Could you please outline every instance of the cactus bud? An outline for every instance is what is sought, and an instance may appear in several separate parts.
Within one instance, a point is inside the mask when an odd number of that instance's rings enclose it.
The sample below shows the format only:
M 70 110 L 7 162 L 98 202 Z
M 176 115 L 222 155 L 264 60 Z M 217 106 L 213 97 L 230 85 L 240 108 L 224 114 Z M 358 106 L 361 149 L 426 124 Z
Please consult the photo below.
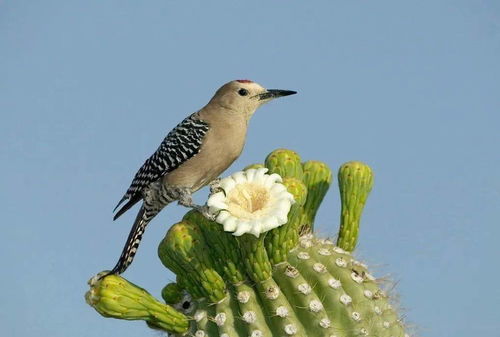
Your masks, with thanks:
M 277 149 L 268 155 L 265 161 L 265 166 L 269 169 L 269 173 L 276 173 L 283 178 L 294 178 L 302 180 L 303 176 L 303 171 L 301 163 L 301 159 L 299 155 L 295 152 L 290 150 L 284 149 Z
M 329 167 L 324 163 L 317 161 L 308 161 L 303 164 L 304 176 L 303 181 L 307 188 L 308 194 L 306 202 L 304 206 L 304 210 L 301 223 L 302 223 L 301 234 L 304 234 L 312 231 L 316 214 L 322 201 L 326 194 L 330 186 L 332 179 L 332 173 Z
M 183 289 L 176 283 L 168 283 L 162 290 L 161 295 L 164 300 L 167 304 L 173 304 L 177 303 L 182 300 L 183 294 Z
M 351 251 L 355 249 L 358 237 L 360 219 L 367 199 L 373 185 L 373 174 L 371 168 L 362 162 L 351 161 L 342 165 L 339 170 L 338 177 L 341 200 L 341 209 L 340 228 L 337 245 L 344 250 Z
M 160 302 L 155 299 L 145 290 L 116 275 L 109 275 L 103 278 L 99 278 L 104 274 L 100 273 L 89 280 L 90 290 L 85 294 L 86 302 L 103 316 L 129 320 L 144 320 L 153 326 L 177 333 L 183 333 L 187 331 L 189 326 L 188 318 L 171 307 Z

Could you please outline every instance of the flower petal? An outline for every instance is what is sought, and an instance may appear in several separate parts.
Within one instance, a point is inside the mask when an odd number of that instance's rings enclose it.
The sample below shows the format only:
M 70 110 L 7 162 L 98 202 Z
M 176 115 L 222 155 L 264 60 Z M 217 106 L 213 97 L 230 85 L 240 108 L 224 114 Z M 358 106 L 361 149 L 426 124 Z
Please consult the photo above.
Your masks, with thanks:
M 256 184 L 261 185 L 264 183 L 265 179 L 266 173 L 268 170 L 267 168 L 260 168 L 256 170 L 256 172 L 253 181 Z
M 272 216 L 267 218 L 262 221 L 262 230 L 263 232 L 268 231 L 275 228 L 280 226 L 280 225 L 277 218 Z
M 237 184 L 241 184 L 247 182 L 247 180 L 244 172 L 243 171 L 239 171 L 234 173 L 233 173 L 231 177 L 233 178 L 236 183 Z
M 282 209 L 278 212 L 275 215 L 275 216 L 281 224 L 284 224 L 288 222 L 288 214 L 290 206 L 286 209 Z
M 258 238 L 259 237 L 261 233 L 265 232 L 262 227 L 263 227 L 261 222 L 254 222 L 250 227 L 249 233 L 253 234 L 254 236 Z
M 282 183 L 283 180 L 281 176 L 275 173 L 274 173 L 270 175 L 270 178 L 274 181 L 272 182 L 278 183 Z
M 281 196 L 282 193 L 287 192 L 286 187 L 283 185 L 278 183 L 274 183 L 270 188 L 270 192 L 273 196 L 277 197 Z
M 286 210 L 286 209 L 290 210 L 289 209 L 291 205 L 291 204 L 290 200 L 286 199 L 282 199 L 277 202 L 276 208 L 281 210 L 282 209 Z
M 214 193 L 216 194 L 211 195 L 207 201 L 207 205 L 216 209 L 226 209 L 229 207 L 228 206 L 225 201 L 226 201 L 225 193 L 221 192 Z
M 223 179 L 220 181 L 220 186 L 224 191 L 226 194 L 227 195 L 236 185 L 236 183 L 232 177 L 228 177 Z
M 216 219 L 217 222 L 221 224 L 225 223 L 226 222 L 228 218 L 232 216 L 227 210 L 222 210 L 224 211 L 220 211 Z
M 257 170 L 255 169 L 249 169 L 245 171 L 247 180 L 247 182 L 251 183 L 254 179 L 256 174 L 257 174 Z
M 238 225 L 237 230 L 232 234 L 235 236 L 240 236 L 246 233 L 248 233 L 251 228 L 251 227 L 249 223 L 245 221 L 246 222 L 240 222 Z
M 230 216 L 222 223 L 223 225 L 224 231 L 228 232 L 232 232 L 237 228 L 238 220 L 238 219 L 232 216 Z
M 266 189 L 270 189 L 273 185 L 274 183 L 275 185 L 275 179 L 271 176 L 273 175 L 265 175 L 262 180 L 262 184 Z

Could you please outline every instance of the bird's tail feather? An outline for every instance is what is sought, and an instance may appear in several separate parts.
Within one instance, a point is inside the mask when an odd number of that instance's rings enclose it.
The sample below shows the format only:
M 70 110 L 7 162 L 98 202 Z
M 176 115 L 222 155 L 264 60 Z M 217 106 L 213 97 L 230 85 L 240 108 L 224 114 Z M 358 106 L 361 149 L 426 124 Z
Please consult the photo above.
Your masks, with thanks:
M 147 225 L 158 212 L 157 211 L 153 212 L 146 211 L 142 206 L 138 213 L 133 226 L 130 232 L 120 257 L 116 265 L 109 274 L 120 274 L 124 272 L 132 262 L 134 258 L 142 238 L 144 232 Z

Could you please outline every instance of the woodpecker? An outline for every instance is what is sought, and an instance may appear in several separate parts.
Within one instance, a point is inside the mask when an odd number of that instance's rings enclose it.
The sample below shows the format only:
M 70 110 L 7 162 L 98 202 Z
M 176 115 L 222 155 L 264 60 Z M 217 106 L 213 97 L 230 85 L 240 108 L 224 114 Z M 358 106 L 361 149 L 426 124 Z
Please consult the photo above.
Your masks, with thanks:
M 176 201 L 181 205 L 193 208 L 208 216 L 207 207 L 193 204 L 191 194 L 210 183 L 213 188 L 217 185 L 219 175 L 229 167 L 240 155 L 244 147 L 248 124 L 251 117 L 260 106 L 275 98 L 295 94 L 296 91 L 272 89 L 266 89 L 251 80 L 234 80 L 223 85 L 203 108 L 187 117 L 168 133 L 158 148 L 144 163 L 135 175 L 130 186 L 115 208 L 114 212 L 126 201 L 113 218 L 114 221 L 142 199 L 142 205 L 137 215 L 120 257 L 114 268 L 106 275 L 123 273 L 132 262 L 148 223 L 169 203 Z

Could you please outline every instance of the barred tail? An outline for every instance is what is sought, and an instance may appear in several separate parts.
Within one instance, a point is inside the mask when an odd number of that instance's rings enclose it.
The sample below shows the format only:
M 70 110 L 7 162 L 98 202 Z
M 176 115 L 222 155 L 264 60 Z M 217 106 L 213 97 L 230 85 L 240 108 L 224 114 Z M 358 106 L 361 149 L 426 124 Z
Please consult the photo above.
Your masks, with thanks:
M 120 274 L 124 272 L 132 262 L 134 258 L 142 238 L 144 232 L 146 227 L 152 219 L 152 218 L 158 214 L 158 211 L 146 211 L 143 205 L 139 211 L 136 218 L 133 226 L 130 232 L 125 245 L 122 251 L 120 258 L 115 266 L 109 274 Z

